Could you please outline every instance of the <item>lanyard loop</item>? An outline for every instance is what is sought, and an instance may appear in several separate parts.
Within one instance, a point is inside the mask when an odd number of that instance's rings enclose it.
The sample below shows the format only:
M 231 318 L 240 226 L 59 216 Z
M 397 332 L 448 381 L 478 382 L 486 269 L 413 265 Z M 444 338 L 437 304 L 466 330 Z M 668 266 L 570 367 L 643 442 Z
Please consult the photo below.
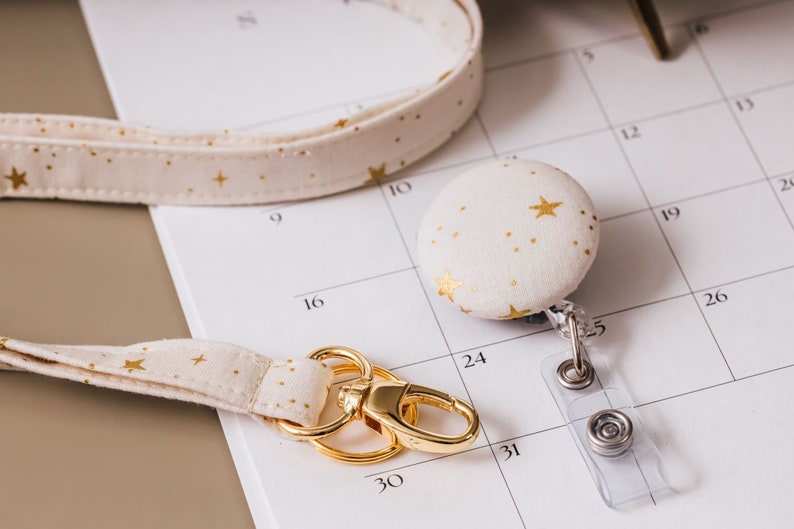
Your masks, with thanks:
M 111 120 L 71 116 L 23 114 L 0 114 L 0 197 L 41 198 L 156 204 L 207 205 L 243 205 L 303 199 L 332 194 L 373 183 L 415 161 L 441 145 L 466 123 L 478 104 L 482 90 L 483 68 L 481 52 L 482 22 L 475 0 L 378 0 L 383 6 L 416 20 L 436 36 L 452 60 L 448 71 L 438 72 L 438 78 L 410 94 L 302 133 L 267 134 L 226 130 L 209 133 L 177 133 Z

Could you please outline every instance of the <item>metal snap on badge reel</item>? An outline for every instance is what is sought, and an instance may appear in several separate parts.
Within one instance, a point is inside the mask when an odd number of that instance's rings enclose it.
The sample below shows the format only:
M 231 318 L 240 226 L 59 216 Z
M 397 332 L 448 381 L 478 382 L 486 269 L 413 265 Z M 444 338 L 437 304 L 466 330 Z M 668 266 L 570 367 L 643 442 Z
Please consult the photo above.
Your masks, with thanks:
M 630 418 L 624 413 L 617 410 L 608 409 L 600 411 L 590 417 L 587 423 L 588 440 L 593 451 L 601 456 L 612 457 L 621 455 L 631 446 L 633 439 L 633 424 Z
M 547 317 L 559 334 L 570 341 L 570 350 L 546 358 L 541 365 L 541 373 L 565 420 L 567 425 L 604 501 L 611 507 L 661 492 L 670 488 L 661 455 L 640 420 L 627 393 L 615 385 L 609 371 L 594 348 L 585 346 L 585 341 L 596 332 L 587 311 L 580 306 L 564 301 L 546 311 Z

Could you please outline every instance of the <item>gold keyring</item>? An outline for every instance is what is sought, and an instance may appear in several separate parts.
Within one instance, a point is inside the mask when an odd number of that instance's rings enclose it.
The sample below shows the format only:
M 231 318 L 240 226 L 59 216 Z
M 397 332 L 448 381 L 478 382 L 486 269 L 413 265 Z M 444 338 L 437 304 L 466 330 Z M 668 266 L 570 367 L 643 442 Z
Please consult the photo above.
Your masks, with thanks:
M 353 349 L 341 346 L 331 346 L 318 349 L 312 352 L 307 358 L 320 361 L 330 358 L 341 358 L 350 361 L 340 365 L 349 366 L 347 372 L 359 371 L 360 375 L 358 382 L 368 386 L 373 380 L 375 371 L 373 367 L 365 357 Z M 281 430 L 294 437 L 304 440 L 316 440 L 339 432 L 349 425 L 351 421 L 355 419 L 358 410 L 348 407 L 340 417 L 328 424 L 314 427 L 303 427 L 284 419 L 279 419 L 275 422 Z M 338 366 L 333 367 L 335 374 Z
M 309 442 L 322 454 L 333 459 L 352 464 L 367 464 L 379 462 L 394 456 L 404 448 L 399 442 L 397 436 L 394 431 L 389 429 L 391 440 L 389 445 L 378 450 L 358 453 L 345 451 L 334 448 L 317 439 L 310 439 Z M 403 419 L 411 425 L 416 425 L 418 418 L 417 405 L 412 403 L 403 406 Z M 335 375 L 357 372 L 360 368 L 355 364 L 350 362 L 332 366 Z M 378 366 L 373 366 L 374 375 L 384 379 L 396 381 L 401 380 L 396 374 Z

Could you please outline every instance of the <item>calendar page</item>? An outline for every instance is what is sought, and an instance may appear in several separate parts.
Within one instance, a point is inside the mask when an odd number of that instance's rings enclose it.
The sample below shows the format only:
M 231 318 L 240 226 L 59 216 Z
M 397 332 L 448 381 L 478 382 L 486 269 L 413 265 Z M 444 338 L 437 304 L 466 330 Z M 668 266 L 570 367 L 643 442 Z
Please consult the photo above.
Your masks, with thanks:
M 378 185 L 315 201 L 258 207 L 202 208 L 158 207 L 151 211 L 193 335 L 237 343 L 276 357 L 298 357 L 326 344 L 346 344 L 405 379 L 467 398 L 476 406 L 483 424 L 478 442 L 462 453 L 445 456 L 410 451 L 373 466 L 351 466 L 331 461 L 247 417 L 221 412 L 222 423 L 257 527 L 553 527 L 558 528 L 789 527 L 794 513 L 794 348 L 791 322 L 794 276 L 794 1 L 656 2 L 674 55 L 666 62 L 654 61 L 625 2 L 484 1 L 486 70 L 484 99 L 468 125 L 440 150 Z M 177 129 L 294 129 L 347 116 L 368 105 L 437 78 L 449 61 L 435 41 L 414 23 L 382 8 L 358 2 L 229 2 L 82 0 L 83 9 L 118 112 L 124 119 Z M 619 384 L 627 390 L 667 465 L 672 490 L 611 509 L 604 504 L 538 369 L 544 358 L 568 346 L 549 326 L 526 321 L 480 321 L 456 311 L 418 271 L 415 238 L 422 214 L 444 185 L 478 162 L 515 158 L 537 159 L 558 166 L 578 179 L 593 197 L 601 222 L 601 243 L 594 266 L 572 298 L 596 318 L 598 336 L 592 339 Z

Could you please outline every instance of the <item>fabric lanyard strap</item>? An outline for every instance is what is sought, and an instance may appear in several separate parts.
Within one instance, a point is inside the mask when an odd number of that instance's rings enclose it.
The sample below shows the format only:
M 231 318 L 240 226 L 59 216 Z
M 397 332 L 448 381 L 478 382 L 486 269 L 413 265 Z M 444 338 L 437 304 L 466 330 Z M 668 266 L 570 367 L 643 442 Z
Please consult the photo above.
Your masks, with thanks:
M 41 198 L 156 204 L 207 205 L 241 205 L 303 199 L 336 193 L 374 182 L 414 162 L 442 144 L 464 125 L 478 104 L 482 88 L 483 68 L 481 53 L 482 23 L 475 0 L 374 0 L 421 23 L 437 37 L 455 65 L 430 84 L 400 98 L 318 128 L 295 134 L 258 134 L 224 130 L 216 133 L 188 134 L 175 133 L 103 119 L 68 116 L 18 114 L 0 114 L 0 168 L 4 177 L 0 183 L 0 197 Z
M 297 134 L 269 135 L 228 131 L 210 134 L 179 134 L 110 120 L 73 116 L 0 114 L 0 197 L 29 198 L 56 198 L 88 201 L 196 205 L 240 205 L 302 199 L 336 193 L 374 182 L 424 156 L 450 138 L 468 120 L 478 104 L 482 88 L 482 22 L 475 0 L 374 0 L 424 25 L 454 58 L 454 68 L 440 74 L 436 81 L 408 95 L 322 127 Z M 94 385 L 203 404 L 230 411 L 288 421 L 307 427 L 316 426 L 335 373 L 317 359 L 273 360 L 252 351 L 229 344 L 195 340 L 169 340 L 132 345 L 128 347 L 43 345 L 0 337 L 0 369 L 22 370 Z
M 331 385 L 334 373 L 321 362 L 304 358 L 300 359 L 273 360 L 241 347 L 225 343 L 185 339 L 156 341 L 124 347 L 43 345 L 0 337 L 0 368 L 22 370 L 103 387 L 201 404 L 238 413 L 284 419 L 305 426 L 316 425 Z

